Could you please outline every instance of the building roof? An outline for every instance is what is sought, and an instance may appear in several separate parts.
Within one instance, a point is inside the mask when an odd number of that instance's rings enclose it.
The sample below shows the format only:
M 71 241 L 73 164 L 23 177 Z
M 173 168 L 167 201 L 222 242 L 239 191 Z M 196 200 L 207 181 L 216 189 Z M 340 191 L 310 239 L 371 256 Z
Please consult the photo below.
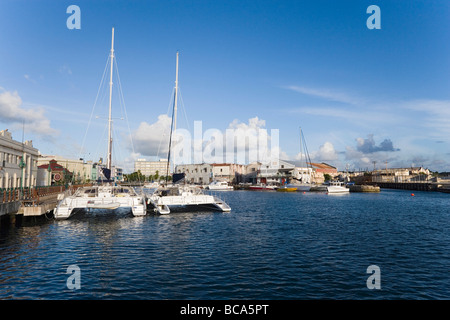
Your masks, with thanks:
M 58 164 L 56 160 L 50 160 L 49 164 L 45 164 L 38 166 L 38 169 L 48 169 L 50 165 L 51 172 L 52 171 L 61 171 L 66 170 L 66 172 L 70 174 L 71 172 L 68 170 L 63 166 L 59 164 Z
M 321 162 L 323 163 L 308 163 L 311 165 L 317 168 L 324 169 L 336 169 L 336 167 L 334 167 L 328 164 Z

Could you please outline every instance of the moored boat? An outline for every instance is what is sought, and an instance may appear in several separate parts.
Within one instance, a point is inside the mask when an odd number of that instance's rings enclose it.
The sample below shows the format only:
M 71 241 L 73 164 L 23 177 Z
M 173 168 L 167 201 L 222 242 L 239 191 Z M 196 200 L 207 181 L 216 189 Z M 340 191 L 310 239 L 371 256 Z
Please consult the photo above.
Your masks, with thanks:
M 219 191 L 223 191 L 232 190 L 234 189 L 233 186 L 228 185 L 228 183 L 224 181 L 213 181 L 213 182 L 206 186 L 205 189 Z
M 69 191 L 58 195 L 59 202 L 54 210 L 54 215 L 55 219 L 68 219 L 76 209 L 83 209 L 87 211 L 96 210 L 105 210 L 112 211 L 121 207 L 129 208 L 134 216 L 142 216 L 146 214 L 146 206 L 145 197 L 138 194 L 132 187 L 117 186 L 113 185 L 111 178 L 112 164 L 112 121 L 111 112 L 112 85 L 114 53 L 114 28 L 112 28 L 112 37 L 110 59 L 110 76 L 109 99 L 108 138 L 108 152 L 107 156 L 106 167 L 101 170 L 104 180 L 100 181 L 100 184 L 77 189 L 72 195 Z
M 173 210 L 182 211 L 190 211 L 195 210 L 199 211 L 209 209 L 225 212 L 231 211 L 230 206 L 218 197 L 204 193 L 198 186 L 184 184 L 184 174 L 172 174 L 172 184 L 162 185 L 147 197 L 147 201 L 150 207 L 149 209 L 153 208 L 153 211 L 159 214 L 170 214 Z M 170 133 L 168 153 L 168 159 L 166 177 L 169 177 L 169 168 L 171 161 L 172 136 L 176 131 L 176 126 L 178 91 L 178 68 L 179 54 L 177 51 L 176 64 L 176 76 L 174 92 L 174 101 L 172 117 L 172 127 Z
M 296 192 L 298 188 L 294 187 L 282 186 L 284 187 L 280 187 L 275 190 L 278 192 Z
M 249 186 L 249 190 L 269 191 L 273 191 L 277 189 L 278 188 L 277 186 L 262 184 L 256 184 L 258 185 L 253 185 Z
M 325 188 L 327 189 L 327 193 L 349 193 L 350 189 L 344 186 L 343 187 L 343 183 L 338 181 L 333 181 Z

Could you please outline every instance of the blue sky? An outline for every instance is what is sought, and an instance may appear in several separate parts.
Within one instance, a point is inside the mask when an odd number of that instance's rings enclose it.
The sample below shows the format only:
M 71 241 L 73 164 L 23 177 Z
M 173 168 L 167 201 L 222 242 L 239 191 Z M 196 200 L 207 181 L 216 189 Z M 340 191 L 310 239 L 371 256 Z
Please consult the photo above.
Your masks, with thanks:
M 0 5 L 0 128 L 12 130 L 14 139 L 21 141 L 23 119 L 25 119 L 25 138 L 43 153 L 95 160 L 104 155 L 106 140 L 104 133 L 107 101 L 103 98 L 92 111 L 110 50 L 111 28 L 115 27 L 115 50 L 128 122 L 116 119 L 115 160 L 126 168 L 137 157 L 152 159 L 156 155 L 165 156 L 160 134 L 168 125 L 167 114 L 174 84 L 176 51 L 180 52 L 180 86 L 183 108 L 178 112 L 179 126 L 192 130 L 194 121 L 202 121 L 203 129 L 214 128 L 224 131 L 233 125 L 279 130 L 281 158 L 295 160 L 300 150 L 298 129 L 302 127 L 313 161 L 323 161 L 344 169 L 347 164 L 353 169 L 380 167 L 391 167 L 424 166 L 433 170 L 450 171 L 450 40 L 450 1 L 388 1 L 384 0 L 324 1 L 211 1 L 97 1 L 41 1 L 1 0 Z M 81 30 L 70 30 L 66 27 L 67 7 L 74 4 L 81 8 Z M 368 30 L 366 8 L 375 4 L 381 8 L 381 29 Z M 125 114 L 114 100 L 114 117 L 121 117 Z M 134 139 L 134 149 L 124 136 L 130 131 Z M 95 116 L 91 121 L 83 144 L 91 113 Z

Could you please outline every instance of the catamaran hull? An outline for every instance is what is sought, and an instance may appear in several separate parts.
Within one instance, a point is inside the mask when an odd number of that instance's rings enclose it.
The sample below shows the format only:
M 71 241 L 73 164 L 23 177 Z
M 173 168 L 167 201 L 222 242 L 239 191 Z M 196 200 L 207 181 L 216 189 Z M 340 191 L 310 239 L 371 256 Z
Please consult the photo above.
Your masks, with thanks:
M 225 187 L 220 186 L 216 187 L 207 186 L 206 188 L 207 190 L 216 191 L 231 191 L 235 189 L 231 186 Z
M 88 207 L 86 208 L 63 208 L 55 209 L 54 212 L 54 218 L 57 220 L 64 220 L 69 218 L 77 211 L 82 210 L 86 210 L 90 212 L 92 210 L 108 210 L 111 211 L 111 212 L 121 207 L 113 208 L 103 208 L 99 207 L 91 208 L 93 207 Z M 124 208 L 128 208 L 135 217 L 144 216 L 146 215 L 146 210 L 147 212 L 146 206 L 138 206 L 134 207 L 122 207 Z
M 81 197 L 74 195 L 72 196 L 68 196 L 59 201 L 58 205 L 54 210 L 54 218 L 58 220 L 63 220 L 69 218 L 76 210 L 83 209 L 88 211 L 93 210 L 108 210 L 113 211 L 119 208 L 127 208 L 132 211 L 133 216 L 142 216 L 146 215 L 146 205 L 145 198 L 135 196 L 131 197 L 119 196 L 110 198 L 100 197 Z
M 219 199 L 213 196 L 205 195 L 195 195 L 187 198 L 185 197 L 171 196 L 159 197 L 157 196 L 148 198 L 148 203 L 155 213 L 162 214 L 168 214 L 175 211 L 194 211 L 209 210 L 225 212 L 230 212 L 231 208 L 226 203 Z

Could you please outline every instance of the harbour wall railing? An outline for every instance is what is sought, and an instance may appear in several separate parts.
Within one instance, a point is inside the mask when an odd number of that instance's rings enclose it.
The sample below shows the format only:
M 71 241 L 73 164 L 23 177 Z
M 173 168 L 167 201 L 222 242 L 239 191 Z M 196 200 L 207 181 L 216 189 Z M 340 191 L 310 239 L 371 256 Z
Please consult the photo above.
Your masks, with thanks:
M 18 188 L 0 189 L 0 215 L 11 214 L 17 214 L 21 206 L 29 206 L 31 205 L 36 206 L 49 201 L 54 202 L 58 194 L 69 190 L 73 192 L 80 187 L 87 185 L 83 184 L 81 185 L 69 185 L 47 186 L 28 188 Z

